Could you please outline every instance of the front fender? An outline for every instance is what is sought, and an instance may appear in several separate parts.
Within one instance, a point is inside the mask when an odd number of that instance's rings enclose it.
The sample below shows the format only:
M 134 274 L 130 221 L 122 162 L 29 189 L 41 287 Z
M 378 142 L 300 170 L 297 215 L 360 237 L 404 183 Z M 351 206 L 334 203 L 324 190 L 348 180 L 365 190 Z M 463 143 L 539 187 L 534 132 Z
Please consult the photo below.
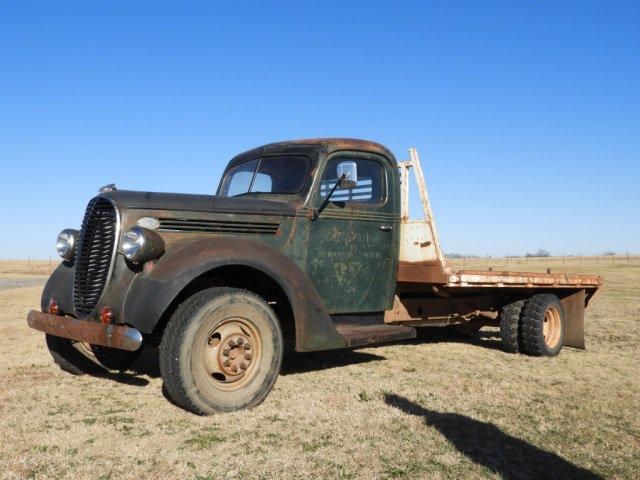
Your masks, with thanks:
M 41 311 L 48 311 L 50 299 L 54 297 L 61 311 L 67 314 L 74 314 L 73 295 L 74 261 L 64 261 L 58 265 L 50 276 L 43 290 L 41 301 Z
M 347 341 L 336 330 L 317 291 L 304 272 L 288 257 L 279 251 L 262 243 L 246 239 L 214 237 L 214 238 L 190 239 L 174 244 L 150 270 L 145 269 L 136 276 L 127 294 L 124 305 L 124 319 L 143 333 L 151 333 L 165 311 L 184 288 L 196 278 L 218 267 L 237 265 L 254 268 L 269 276 L 279 284 L 287 296 L 293 310 L 296 334 L 296 351 L 324 350 L 347 347 Z

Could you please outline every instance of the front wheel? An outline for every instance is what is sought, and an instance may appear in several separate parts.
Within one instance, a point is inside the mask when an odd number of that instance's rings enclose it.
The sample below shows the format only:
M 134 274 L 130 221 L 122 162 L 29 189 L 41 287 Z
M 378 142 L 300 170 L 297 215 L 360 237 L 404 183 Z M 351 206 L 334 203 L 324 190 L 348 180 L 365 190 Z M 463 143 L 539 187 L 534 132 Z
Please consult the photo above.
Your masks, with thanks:
M 228 288 L 211 288 L 194 294 L 179 306 L 171 318 L 163 335 L 160 350 L 160 368 L 166 392 L 178 406 L 201 415 L 249 408 L 261 403 L 271 390 L 279 374 L 283 355 L 283 341 L 281 329 L 275 313 L 261 297 L 243 290 Z
M 141 352 L 142 348 L 135 351 L 128 351 L 95 345 L 85 343 L 55 336 L 50 334 L 46 334 L 46 340 L 47 346 L 55 362 L 64 371 L 77 375 L 81 375 L 87 373 L 98 373 L 105 370 L 116 370 L 123 371 L 133 364 Z

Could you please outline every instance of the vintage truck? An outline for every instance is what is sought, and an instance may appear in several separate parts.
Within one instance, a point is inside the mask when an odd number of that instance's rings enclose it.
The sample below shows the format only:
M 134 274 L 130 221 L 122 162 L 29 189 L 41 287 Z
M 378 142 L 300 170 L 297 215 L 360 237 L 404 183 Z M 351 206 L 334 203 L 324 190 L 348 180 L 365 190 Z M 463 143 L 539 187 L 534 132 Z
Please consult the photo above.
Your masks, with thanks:
M 454 270 L 442 253 L 417 152 L 411 148 L 409 161 L 398 163 L 387 147 L 368 141 L 345 139 L 315 139 L 273 143 L 242 153 L 229 161 L 215 196 L 126 191 L 109 184 L 90 200 L 80 230 L 62 230 L 55 246 L 63 259 L 44 288 L 40 310 L 28 313 L 28 325 L 46 334 L 47 345 L 57 365 L 76 375 L 96 368 L 127 369 L 144 345 L 159 346 L 159 364 L 165 390 L 177 405 L 201 415 L 256 406 L 269 394 L 279 373 L 284 351 L 289 348 L 302 352 L 350 348 L 415 338 L 417 327 L 459 325 L 470 332 L 486 325 L 499 325 L 505 350 L 539 356 L 557 355 L 563 345 L 584 349 L 584 309 L 602 282 L 598 276 Z M 409 172 L 413 170 L 425 216 L 420 220 L 409 219 Z

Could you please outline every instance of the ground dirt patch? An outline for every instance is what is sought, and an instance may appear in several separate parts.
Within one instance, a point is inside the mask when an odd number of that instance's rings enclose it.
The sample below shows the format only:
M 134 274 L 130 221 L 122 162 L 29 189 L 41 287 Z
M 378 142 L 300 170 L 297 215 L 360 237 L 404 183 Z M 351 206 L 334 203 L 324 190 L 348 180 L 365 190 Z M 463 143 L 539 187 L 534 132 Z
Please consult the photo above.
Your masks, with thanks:
M 497 329 L 484 329 L 475 337 L 463 340 L 435 332 L 418 341 L 348 352 L 297 355 L 287 358 L 275 388 L 263 404 L 253 410 L 200 418 L 175 407 L 163 395 L 155 351 L 146 351 L 129 373 L 76 377 L 63 373 L 52 363 L 42 335 L 26 327 L 26 310 L 39 307 L 41 285 L 0 290 L 0 478 L 78 478 L 82 479 L 165 478 L 539 478 L 637 478 L 640 467 L 640 399 L 638 349 L 640 338 L 640 263 L 631 261 L 609 264 L 583 259 L 567 265 L 558 260 L 508 267 L 539 271 L 551 266 L 554 270 L 602 274 L 606 282 L 589 307 L 586 331 L 587 351 L 566 349 L 556 358 L 533 358 L 501 352 Z M 14 262 L 3 270 L 0 261 L 0 278 L 26 278 L 43 274 L 17 274 L 21 266 Z M 469 267 L 505 266 L 502 260 L 482 261 Z

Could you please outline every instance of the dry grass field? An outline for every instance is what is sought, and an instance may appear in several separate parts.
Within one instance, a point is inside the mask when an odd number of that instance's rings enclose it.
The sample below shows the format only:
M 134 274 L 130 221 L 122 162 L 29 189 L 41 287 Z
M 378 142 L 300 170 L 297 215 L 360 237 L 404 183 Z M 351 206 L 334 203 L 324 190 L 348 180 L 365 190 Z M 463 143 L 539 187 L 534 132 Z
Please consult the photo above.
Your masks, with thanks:
M 44 344 L 44 336 L 27 328 L 25 318 L 28 308 L 36 308 L 49 263 L 0 262 L 0 478 L 58 478 L 105 479 L 176 478 L 185 479 L 234 478 L 640 478 L 640 260 L 580 259 L 509 262 L 510 269 L 570 271 L 603 275 L 606 284 L 589 306 L 586 330 L 587 351 L 564 349 L 557 358 L 533 358 L 501 352 L 497 330 L 485 328 L 472 339 L 459 339 L 435 330 L 417 341 L 355 351 L 298 355 L 288 358 L 273 391 L 264 403 L 253 410 L 202 418 L 176 408 L 164 397 L 155 353 L 147 350 L 129 373 L 74 377 L 55 367 Z M 466 262 L 464 267 L 506 267 L 506 260 L 479 260 L 477 264 Z

